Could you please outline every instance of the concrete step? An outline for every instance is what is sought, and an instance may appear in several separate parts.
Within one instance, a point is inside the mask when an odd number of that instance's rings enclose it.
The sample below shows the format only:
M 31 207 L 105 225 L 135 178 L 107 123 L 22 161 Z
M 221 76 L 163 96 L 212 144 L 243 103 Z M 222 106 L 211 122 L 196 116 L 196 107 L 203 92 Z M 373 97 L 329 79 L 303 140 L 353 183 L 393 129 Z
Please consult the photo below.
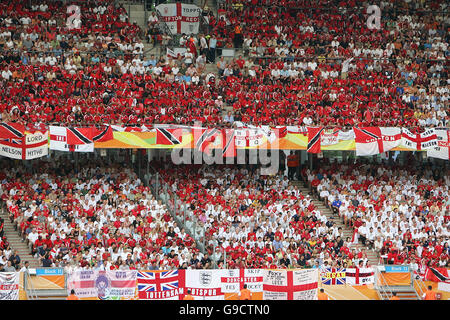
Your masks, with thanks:
M 10 221 L 6 212 L 2 209 L 0 209 L 0 215 L 4 220 L 4 233 L 13 250 L 17 250 L 22 262 L 29 261 L 31 267 L 40 267 L 41 265 L 39 260 L 31 255 L 30 251 L 26 242 L 22 242 L 22 238 L 19 234 L 19 231 L 15 229 L 14 225 Z
M 332 212 L 330 208 L 326 207 L 325 202 L 318 200 L 315 195 L 313 198 L 314 203 L 319 210 L 328 218 L 333 218 L 333 220 L 336 224 L 337 227 L 342 227 L 343 231 L 344 237 L 353 237 L 353 229 L 344 225 L 340 218 Z M 354 248 L 361 249 L 365 249 L 369 262 L 372 265 L 378 264 L 379 258 L 378 253 L 370 250 L 365 246 L 359 243 Z M 311 193 L 310 188 L 305 187 L 302 181 L 291 181 L 290 183 L 295 186 L 301 191 L 303 195 L 307 195 Z

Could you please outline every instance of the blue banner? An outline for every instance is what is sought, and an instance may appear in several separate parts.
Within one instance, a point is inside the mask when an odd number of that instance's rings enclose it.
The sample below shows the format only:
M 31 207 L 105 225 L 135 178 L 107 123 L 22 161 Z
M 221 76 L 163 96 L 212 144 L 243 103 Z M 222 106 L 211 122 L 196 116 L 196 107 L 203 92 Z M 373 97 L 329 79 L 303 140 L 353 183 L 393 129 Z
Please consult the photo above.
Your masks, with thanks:
M 63 275 L 63 268 L 37 268 L 36 270 L 36 274 L 37 276 L 42 275 Z
M 385 266 L 385 272 L 388 273 L 393 273 L 397 272 L 398 273 L 405 273 L 410 272 L 409 267 L 410 266 Z

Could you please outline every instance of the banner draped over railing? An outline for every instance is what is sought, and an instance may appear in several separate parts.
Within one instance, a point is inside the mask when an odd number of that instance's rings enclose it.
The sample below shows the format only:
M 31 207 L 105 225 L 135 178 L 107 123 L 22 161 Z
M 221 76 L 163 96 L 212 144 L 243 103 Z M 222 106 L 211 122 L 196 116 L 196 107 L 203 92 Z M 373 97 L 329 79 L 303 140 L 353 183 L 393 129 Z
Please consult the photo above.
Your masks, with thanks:
M 142 271 L 130 270 L 115 270 L 101 271 L 87 270 L 72 272 L 68 277 L 68 291 L 74 289 L 77 296 L 81 298 L 122 299 L 129 299 L 135 297 L 135 287 L 137 291 L 137 300 L 182 300 L 189 290 L 195 300 L 233 300 L 239 298 L 239 294 L 245 283 L 252 294 L 252 300 L 317 300 L 317 293 L 319 273 L 317 269 L 287 270 L 252 269 L 240 269 L 188 270 L 180 269 L 163 271 L 147 270 Z
M 247 126 L 243 125 L 232 128 L 207 128 L 196 126 L 170 125 L 161 125 L 134 127 L 126 127 L 111 125 L 84 128 L 76 127 L 43 126 L 32 129 L 12 123 L 0 123 L 0 155 L 17 159 L 31 159 L 48 155 L 48 149 L 73 152 L 92 152 L 96 149 L 124 148 L 173 149 L 177 148 L 194 149 L 208 153 L 212 150 L 221 150 L 225 156 L 235 156 L 235 150 L 244 149 L 303 150 L 313 153 L 325 151 L 356 151 L 356 156 L 369 156 L 391 151 L 426 151 L 428 156 L 448 160 L 450 153 L 450 128 L 429 128 L 420 133 L 413 132 L 406 128 L 358 127 L 347 129 L 327 129 L 323 127 L 283 126 Z M 48 144 L 42 141 L 48 136 Z

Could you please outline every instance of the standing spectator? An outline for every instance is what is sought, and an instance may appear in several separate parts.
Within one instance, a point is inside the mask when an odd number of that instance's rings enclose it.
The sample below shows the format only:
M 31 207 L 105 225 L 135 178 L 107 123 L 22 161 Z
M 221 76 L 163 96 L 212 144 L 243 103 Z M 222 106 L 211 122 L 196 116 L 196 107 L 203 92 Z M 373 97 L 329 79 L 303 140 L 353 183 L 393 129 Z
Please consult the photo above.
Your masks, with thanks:
M 210 39 L 209 40 L 209 45 L 208 58 L 208 62 L 211 63 L 215 63 L 216 53 L 217 40 L 214 34 L 212 34 Z
M 298 154 L 294 151 L 290 151 L 290 155 L 287 158 L 288 172 L 288 176 L 290 180 L 293 180 L 296 175 L 297 175 L 297 171 L 299 164 L 299 158 Z

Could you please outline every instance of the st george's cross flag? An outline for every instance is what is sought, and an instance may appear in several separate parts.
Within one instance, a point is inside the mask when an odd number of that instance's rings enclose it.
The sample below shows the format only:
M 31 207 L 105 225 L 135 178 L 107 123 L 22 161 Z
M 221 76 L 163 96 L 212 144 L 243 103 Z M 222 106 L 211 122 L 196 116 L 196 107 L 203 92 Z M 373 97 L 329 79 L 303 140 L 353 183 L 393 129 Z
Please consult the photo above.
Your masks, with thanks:
M 436 127 L 435 132 L 437 136 L 437 146 L 427 149 L 427 155 L 428 157 L 437 158 L 445 160 L 449 160 L 450 158 L 450 130 L 445 128 L 441 129 L 441 128 L 437 129 Z
M 278 270 L 264 269 L 263 292 L 263 300 L 317 300 L 318 276 L 318 269 L 290 270 Z
M 202 11 L 199 7 L 193 4 L 189 4 L 178 2 L 176 3 L 166 3 L 158 5 L 156 9 L 160 15 L 160 19 L 165 22 L 167 26 L 170 30 L 172 34 L 197 34 L 199 29 L 201 11 Z
M 265 137 L 263 133 L 263 130 L 259 128 L 245 128 L 241 129 L 236 129 L 234 130 L 235 138 L 235 146 L 241 148 L 248 148 L 246 147 L 254 148 L 258 147 L 263 144 L 263 142 Z
M 263 269 L 242 269 L 224 269 L 220 270 L 221 274 L 221 278 L 222 292 L 227 293 L 234 293 L 239 294 L 244 287 L 244 283 L 247 285 L 247 289 L 254 293 L 262 293 L 263 289 Z
M 425 132 L 421 133 L 413 134 L 410 130 L 406 128 L 402 128 L 402 145 L 409 148 L 416 150 L 426 150 L 431 148 L 437 146 L 438 142 L 436 133 L 434 128 L 426 130 Z
M 135 297 L 137 272 L 136 270 L 108 270 L 104 271 L 100 270 L 78 270 L 68 274 L 67 287 L 68 293 L 73 289 L 78 297 L 83 298 L 117 299 L 118 298 L 130 298 Z
M 391 150 L 396 147 L 400 146 L 402 139 L 401 128 L 385 127 L 355 127 L 354 129 L 356 146 L 356 156 L 365 156 L 374 155 L 386 152 Z
M 372 268 L 361 268 L 355 267 L 357 268 L 347 268 L 346 271 L 346 283 L 350 285 L 362 285 L 373 284 L 375 280 L 374 279 L 374 269 Z

